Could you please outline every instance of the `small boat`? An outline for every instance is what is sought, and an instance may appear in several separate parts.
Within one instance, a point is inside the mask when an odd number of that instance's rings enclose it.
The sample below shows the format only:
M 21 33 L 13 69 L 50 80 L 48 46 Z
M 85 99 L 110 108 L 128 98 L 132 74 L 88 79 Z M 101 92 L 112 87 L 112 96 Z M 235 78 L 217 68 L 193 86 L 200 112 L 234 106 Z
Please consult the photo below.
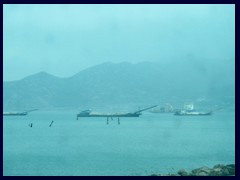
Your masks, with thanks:
M 27 113 L 34 111 L 39 110 L 37 109 L 33 109 L 31 110 L 20 112 L 3 112 L 3 116 L 25 116 L 29 114 Z
M 3 112 L 3 116 L 24 116 L 28 114 L 27 112 Z

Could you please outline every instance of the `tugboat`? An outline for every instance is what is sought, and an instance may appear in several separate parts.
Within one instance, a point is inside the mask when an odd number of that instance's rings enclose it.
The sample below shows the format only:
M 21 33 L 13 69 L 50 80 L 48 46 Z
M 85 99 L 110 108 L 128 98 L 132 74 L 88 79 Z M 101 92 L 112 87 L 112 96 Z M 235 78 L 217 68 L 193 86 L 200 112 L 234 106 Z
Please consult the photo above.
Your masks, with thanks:
M 192 103 L 190 104 L 186 104 L 185 103 L 184 108 L 183 110 L 179 110 L 174 113 L 174 115 L 185 116 L 201 116 L 212 115 L 212 111 L 204 112 L 197 111 L 194 109 L 194 105 Z

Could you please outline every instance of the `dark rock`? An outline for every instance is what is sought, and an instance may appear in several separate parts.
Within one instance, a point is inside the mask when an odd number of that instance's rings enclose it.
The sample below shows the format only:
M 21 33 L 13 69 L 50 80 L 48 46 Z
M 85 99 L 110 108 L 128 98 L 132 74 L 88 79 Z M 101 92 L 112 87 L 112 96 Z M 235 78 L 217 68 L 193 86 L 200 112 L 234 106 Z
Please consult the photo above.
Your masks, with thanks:
M 196 176 L 205 176 L 209 174 L 212 170 L 211 168 L 205 166 L 200 168 L 199 168 L 192 170 L 192 171 L 191 175 Z
M 152 174 L 149 176 L 160 176 L 157 174 Z
M 178 175 L 183 176 L 188 176 L 188 172 L 186 170 L 182 169 L 178 171 Z
M 226 165 L 226 169 L 227 169 L 229 174 L 227 175 L 235 175 L 235 165 L 233 164 L 229 164 L 231 165 Z
M 235 175 L 235 166 L 234 164 L 226 165 L 227 166 L 220 164 L 216 165 L 213 167 L 213 169 L 209 175 L 212 176 L 224 176 Z
M 214 166 L 213 165 L 213 169 L 219 168 L 223 168 L 226 167 L 222 164 L 218 164 Z
M 207 176 L 209 175 L 205 172 L 202 171 L 198 173 L 197 172 L 196 176 Z
M 223 173 L 221 168 L 214 168 L 209 174 L 209 176 L 223 176 Z
M 226 165 L 226 167 L 233 168 L 235 169 L 235 164 L 228 164 L 230 165 Z
M 169 174 L 166 176 L 180 176 L 177 174 Z
M 235 174 L 235 164 L 231 164 L 227 165 L 226 166 L 221 164 L 218 164 L 211 168 L 205 166 L 200 168 L 194 169 L 189 173 L 185 170 L 183 169 L 179 170 L 177 174 L 158 174 L 153 174 L 150 176 L 234 176 Z

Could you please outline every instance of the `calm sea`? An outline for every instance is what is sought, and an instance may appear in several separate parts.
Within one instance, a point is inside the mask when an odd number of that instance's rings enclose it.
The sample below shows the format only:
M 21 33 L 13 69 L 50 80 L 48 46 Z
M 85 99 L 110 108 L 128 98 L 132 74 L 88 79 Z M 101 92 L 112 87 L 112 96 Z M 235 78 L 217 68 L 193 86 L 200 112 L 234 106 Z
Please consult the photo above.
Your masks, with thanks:
M 4 164 L 4 175 L 74 175 L 148 175 L 154 173 L 174 173 L 183 168 L 189 170 L 203 166 L 212 166 L 220 163 L 224 164 L 235 163 L 235 112 L 217 112 L 210 116 L 186 117 L 181 117 L 170 114 L 153 114 L 146 112 L 138 118 L 122 118 L 119 125 L 117 119 L 110 120 L 108 126 L 106 123 L 106 118 L 82 118 L 76 120 L 76 111 L 50 111 L 42 112 L 31 112 L 28 116 L 16 117 L 4 117 L 3 126 Z M 32 127 L 28 127 L 30 123 L 34 123 Z M 49 127 L 51 121 L 54 121 L 51 127 Z

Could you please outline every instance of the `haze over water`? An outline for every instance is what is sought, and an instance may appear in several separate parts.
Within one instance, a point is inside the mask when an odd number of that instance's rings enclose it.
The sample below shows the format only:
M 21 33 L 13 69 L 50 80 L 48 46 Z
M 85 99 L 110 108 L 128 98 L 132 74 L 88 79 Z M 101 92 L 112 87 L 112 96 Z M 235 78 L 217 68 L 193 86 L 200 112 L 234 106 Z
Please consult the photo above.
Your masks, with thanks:
M 234 5 L 173 5 L 169 4 L 147 5 L 29 5 L 19 5 L 5 4 L 3 8 L 4 12 L 3 31 L 3 102 L 4 112 L 22 112 L 33 109 L 40 109 L 25 116 L 3 116 L 3 172 L 5 176 L 24 175 L 75 175 L 149 175 L 155 173 L 175 173 L 180 169 L 190 170 L 204 166 L 212 167 L 217 164 L 235 164 L 235 9 Z M 122 118 L 119 125 L 117 119 L 106 122 L 106 118 L 75 118 L 78 112 L 89 109 L 106 113 L 134 112 L 141 108 L 157 105 L 159 109 L 169 102 L 175 110 L 180 109 L 187 103 L 193 103 L 197 110 L 205 111 L 214 110 L 211 116 L 176 116 L 171 113 L 151 113 L 147 110 L 138 118 Z
M 4 40 L 3 44 L 4 48 L 3 65 L 4 81 L 18 80 L 35 73 L 43 71 L 61 77 L 69 77 L 89 67 L 106 62 L 127 62 L 136 63 L 144 61 L 158 62 L 163 64 L 166 62 L 182 62 L 187 67 L 192 65 L 184 63 L 185 60 L 191 60 L 196 66 L 200 64 L 194 60 L 200 60 L 204 66 L 211 62 L 213 71 L 218 63 L 226 59 L 230 67 L 234 66 L 235 50 L 235 12 L 234 5 L 210 5 L 179 4 L 173 5 L 169 4 L 129 5 L 40 5 L 17 5 L 5 4 L 4 9 L 3 34 Z

